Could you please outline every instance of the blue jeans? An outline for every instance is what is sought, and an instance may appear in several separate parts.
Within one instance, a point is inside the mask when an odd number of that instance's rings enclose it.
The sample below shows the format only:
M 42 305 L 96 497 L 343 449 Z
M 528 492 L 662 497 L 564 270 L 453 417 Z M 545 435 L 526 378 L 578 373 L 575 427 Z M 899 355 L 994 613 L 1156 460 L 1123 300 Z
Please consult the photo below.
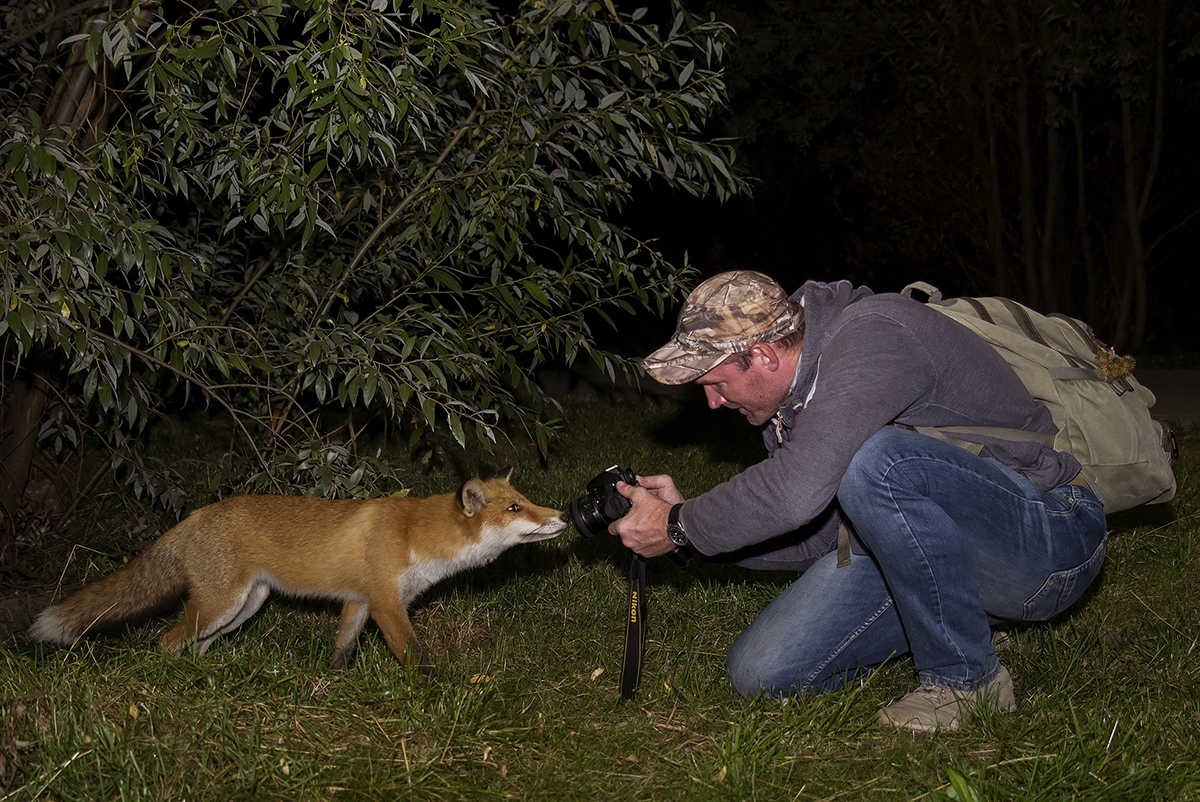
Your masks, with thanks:
M 848 566 L 837 568 L 837 553 L 825 555 L 773 600 L 733 644 L 726 663 L 734 689 L 742 695 L 803 693 L 836 690 L 853 676 L 892 657 L 910 653 L 921 683 L 965 690 L 981 687 L 995 678 L 1000 668 L 991 640 L 992 622 L 1047 620 L 1077 601 L 1102 568 L 1108 532 L 1100 499 L 1088 488 L 1068 484 L 1045 493 L 1012 469 L 948 443 L 904 429 L 888 427 L 868 440 L 854 457 L 837 491 L 838 500 L 871 556 L 854 555 Z

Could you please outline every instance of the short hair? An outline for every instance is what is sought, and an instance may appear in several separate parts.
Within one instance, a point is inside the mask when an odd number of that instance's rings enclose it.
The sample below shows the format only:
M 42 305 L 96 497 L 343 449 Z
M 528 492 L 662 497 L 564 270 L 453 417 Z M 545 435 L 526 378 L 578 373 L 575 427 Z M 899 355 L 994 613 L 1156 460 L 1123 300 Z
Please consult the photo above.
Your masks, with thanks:
M 802 344 L 805 332 L 805 316 L 803 306 L 795 301 L 789 301 L 789 310 L 793 315 L 796 326 L 795 330 L 772 342 L 770 344 L 789 350 L 798 347 Z M 751 362 L 751 356 L 748 348 L 730 355 L 724 362 L 737 365 L 742 372 L 749 369 Z

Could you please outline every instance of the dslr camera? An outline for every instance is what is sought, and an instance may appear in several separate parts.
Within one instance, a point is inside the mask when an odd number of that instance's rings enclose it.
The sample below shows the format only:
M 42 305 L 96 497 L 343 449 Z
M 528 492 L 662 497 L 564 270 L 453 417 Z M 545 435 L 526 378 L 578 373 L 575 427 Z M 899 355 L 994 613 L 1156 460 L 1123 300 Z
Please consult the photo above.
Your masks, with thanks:
M 586 494 L 570 503 L 569 510 L 572 522 L 583 537 L 589 538 L 599 533 L 606 532 L 609 525 L 624 516 L 632 508 L 632 503 L 618 492 L 616 488 L 617 480 L 632 485 L 637 485 L 635 474 L 629 469 L 613 465 L 603 471 L 588 482 L 586 486 Z
M 571 502 L 568 509 L 575 528 L 587 539 L 606 530 L 610 524 L 626 515 L 632 507 L 632 503 L 616 490 L 617 480 L 630 485 L 637 485 L 636 476 L 632 470 L 613 465 L 603 471 L 588 482 L 585 495 Z M 691 550 L 678 545 L 669 555 L 680 567 L 687 567 L 693 556 Z

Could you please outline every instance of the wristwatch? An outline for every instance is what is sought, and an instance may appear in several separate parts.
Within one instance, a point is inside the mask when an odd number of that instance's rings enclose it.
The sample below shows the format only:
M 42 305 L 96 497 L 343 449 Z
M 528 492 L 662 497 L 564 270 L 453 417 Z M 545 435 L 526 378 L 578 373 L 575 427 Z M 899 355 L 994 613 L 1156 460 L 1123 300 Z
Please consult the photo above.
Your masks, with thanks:
M 673 505 L 668 515 L 667 533 L 670 540 L 677 546 L 683 547 L 689 545 L 689 541 L 684 527 L 680 519 L 680 513 L 683 503 Z

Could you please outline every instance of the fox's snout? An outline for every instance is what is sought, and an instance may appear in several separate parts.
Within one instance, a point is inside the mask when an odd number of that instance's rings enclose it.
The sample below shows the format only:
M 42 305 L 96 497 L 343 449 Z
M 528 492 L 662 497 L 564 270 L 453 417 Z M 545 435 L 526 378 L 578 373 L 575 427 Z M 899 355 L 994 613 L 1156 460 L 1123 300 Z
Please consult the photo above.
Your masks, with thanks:
M 538 528 L 526 536 L 529 539 L 539 540 L 555 537 L 566 529 L 567 523 L 564 515 L 560 514 L 558 516 L 549 518 Z

